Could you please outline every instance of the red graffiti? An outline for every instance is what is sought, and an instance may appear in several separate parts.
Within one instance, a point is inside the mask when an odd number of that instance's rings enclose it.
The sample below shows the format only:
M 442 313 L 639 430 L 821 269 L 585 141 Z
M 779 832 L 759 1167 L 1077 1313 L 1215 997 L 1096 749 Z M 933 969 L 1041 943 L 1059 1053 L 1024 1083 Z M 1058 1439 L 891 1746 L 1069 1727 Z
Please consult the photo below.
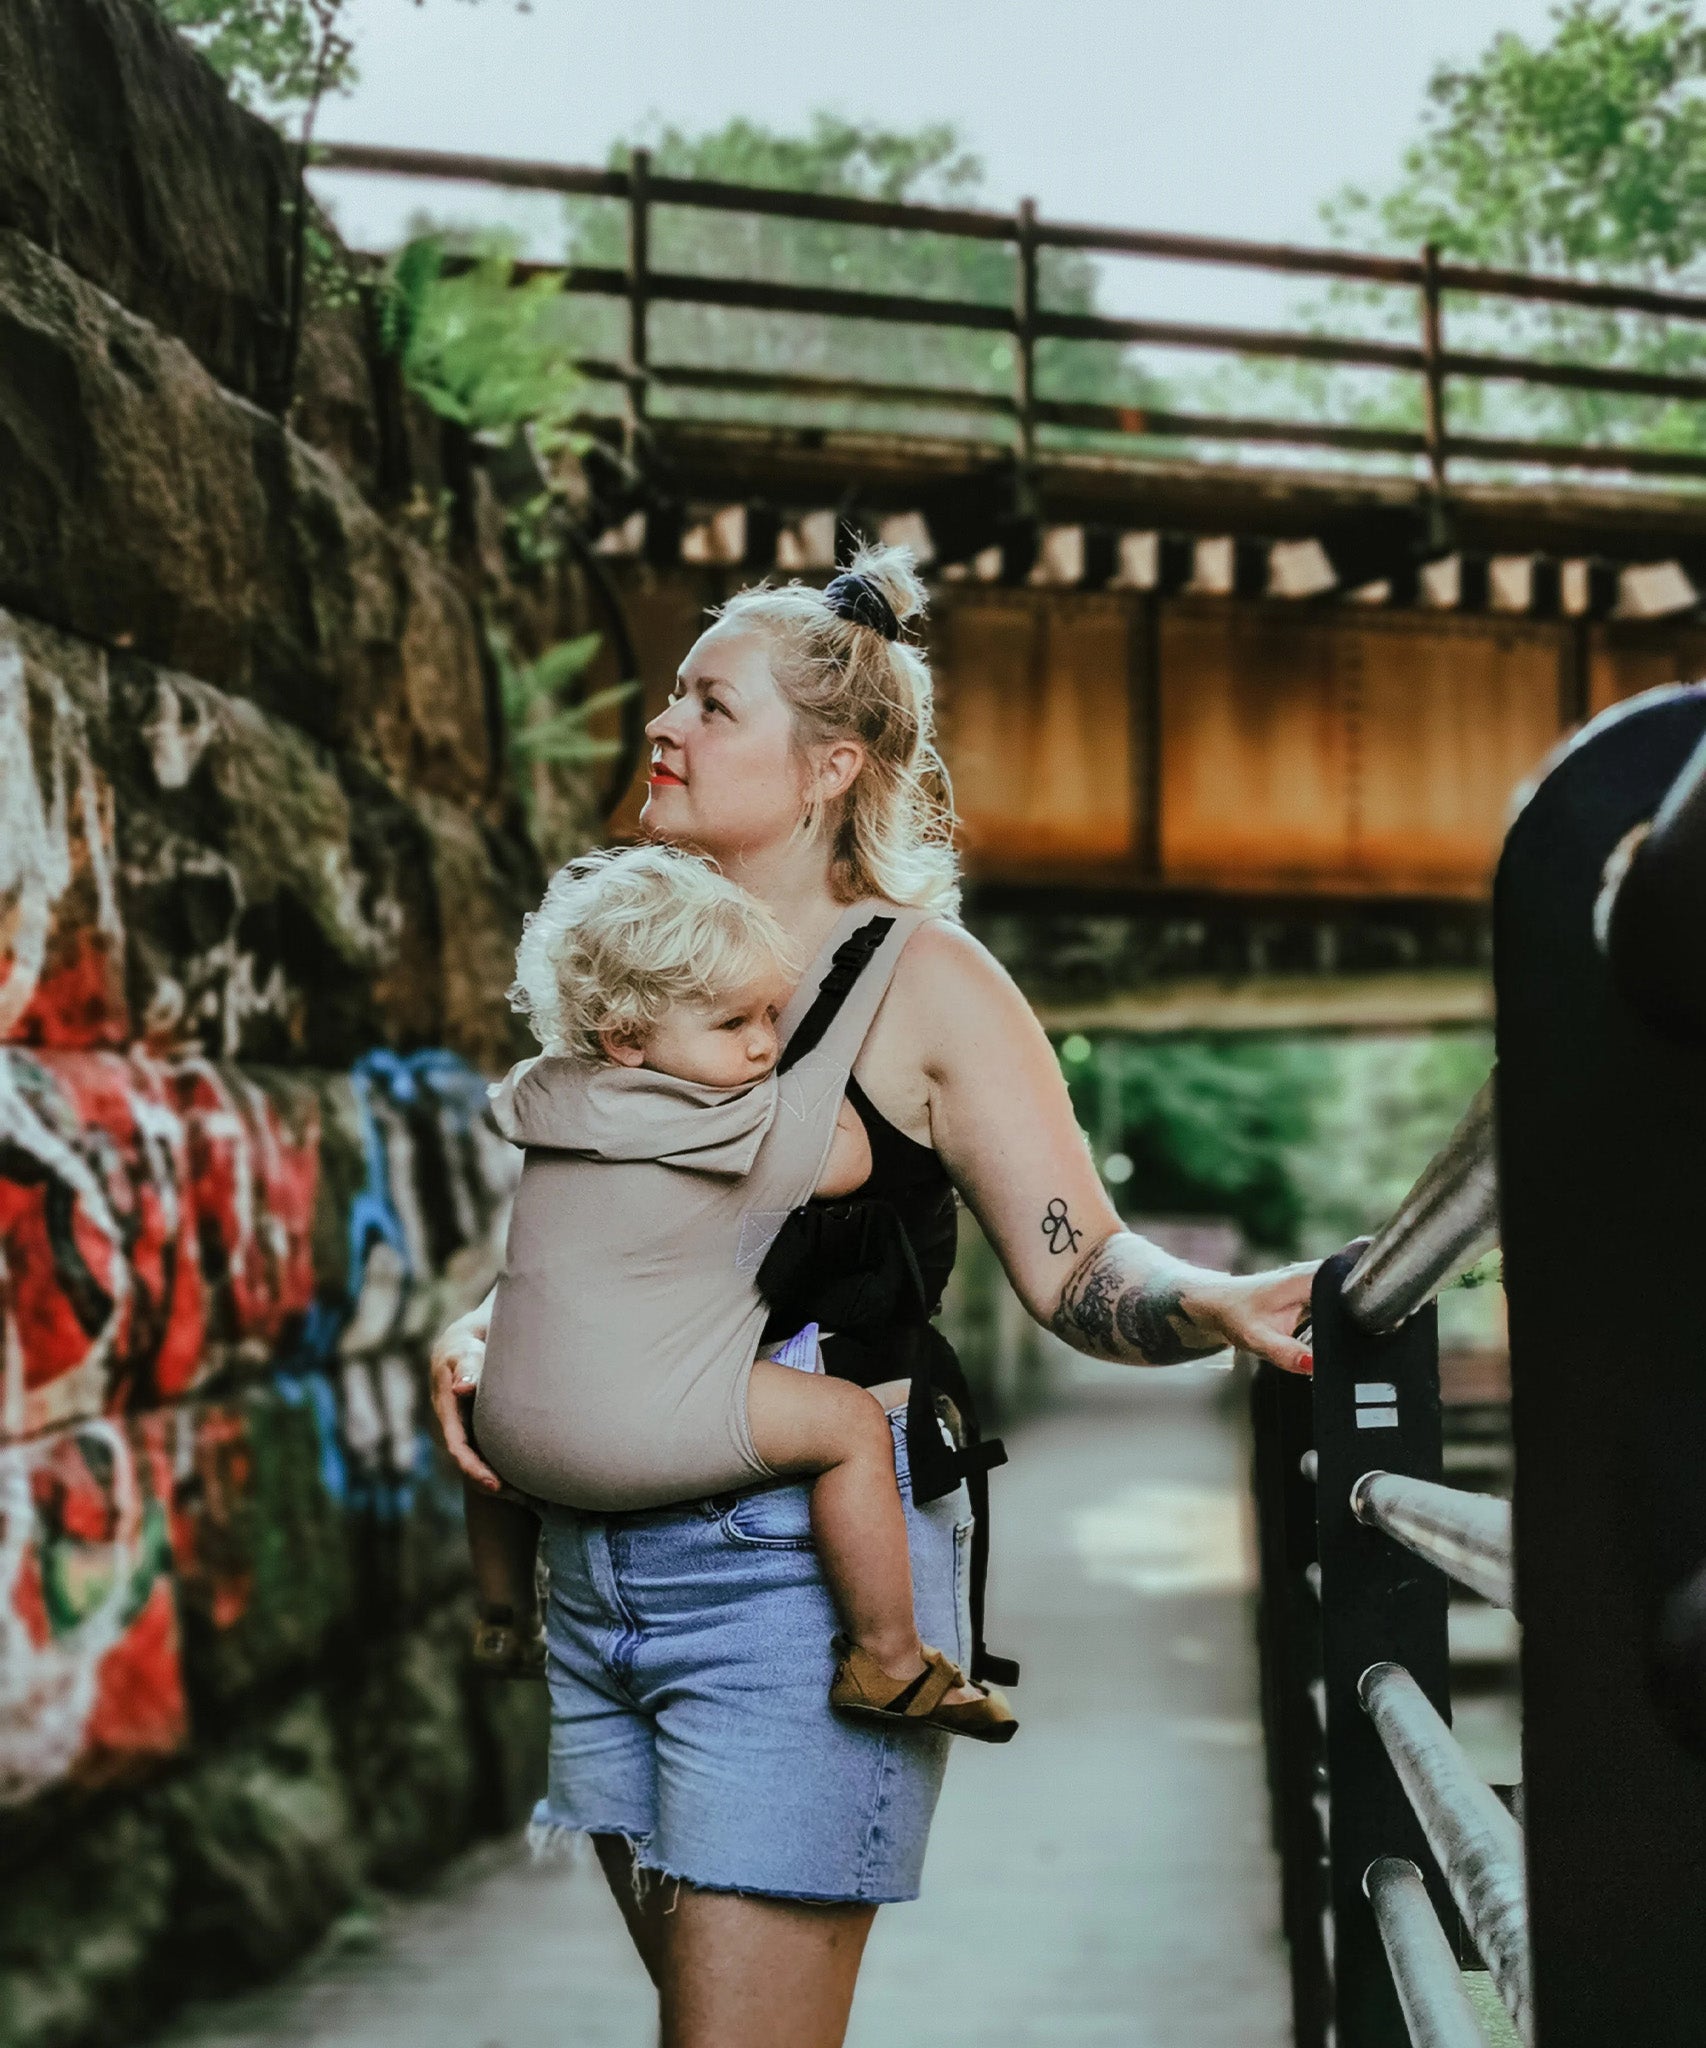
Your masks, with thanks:
M 0 1660 L 7 1673 L 5 1711 L 0 1713 L 0 1803 L 11 1803 L 61 1779 L 99 1785 L 153 1764 L 183 1747 L 189 1735 L 167 1520 L 172 1480 L 168 1418 L 152 1415 L 125 1426 L 99 1418 L 0 1453 Z
M 96 927 L 53 934 L 44 968 L 28 1004 L 7 1036 L 24 1045 L 74 1049 L 123 1046 L 129 1034 L 123 987 L 123 940 Z
M 141 1053 L 29 1052 L 0 1051 L 0 1245 L 8 1273 L 5 1302 L 23 1365 L 24 1414 L 5 1417 L 14 1432 L 105 1408 L 144 1407 L 189 1388 L 203 1355 L 204 1301 L 192 1203 L 186 1199 L 187 1159 L 183 1128 L 158 1065 Z
M 171 1095 L 185 1126 L 189 1167 L 188 1198 L 194 1210 L 196 1237 L 208 1302 L 208 1336 L 216 1341 L 259 1341 L 272 1349 L 290 1318 L 308 1308 L 313 1296 L 312 1224 L 319 1187 L 319 1106 L 309 1087 L 275 1075 L 267 1088 L 229 1066 L 190 1056 L 173 1062 L 167 1070 Z

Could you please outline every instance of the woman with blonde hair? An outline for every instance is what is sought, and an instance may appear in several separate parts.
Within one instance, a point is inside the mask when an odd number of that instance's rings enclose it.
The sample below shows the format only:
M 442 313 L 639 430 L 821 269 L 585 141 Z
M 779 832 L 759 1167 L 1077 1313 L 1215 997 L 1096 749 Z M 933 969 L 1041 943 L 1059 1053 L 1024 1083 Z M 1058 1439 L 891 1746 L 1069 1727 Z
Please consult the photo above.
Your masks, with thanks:
M 1294 1372 L 1311 1367 L 1296 1331 L 1309 1303 L 1309 1267 L 1238 1278 L 1185 1265 L 1121 1226 L 1078 1129 L 1052 1049 L 1015 985 L 961 925 L 947 790 L 934 745 L 930 670 L 902 630 L 925 606 L 910 555 L 868 548 L 825 588 L 760 586 L 737 595 L 687 653 L 669 704 L 652 722 L 647 835 L 703 854 L 765 904 L 809 967 L 790 1011 L 803 1039 L 819 1006 L 833 1007 L 887 934 L 886 987 L 843 1085 L 871 1143 L 872 1175 L 853 1199 L 779 1218 L 759 1276 L 783 1337 L 810 1319 L 825 1326 L 828 1370 L 872 1387 L 890 1410 L 922 1633 L 953 1642 L 975 1678 L 1003 1676 L 964 1600 L 972 1499 L 998 1447 L 963 1440 L 949 1452 L 933 1395 L 958 1384 L 929 1323 L 953 1260 L 954 1191 L 971 1206 L 1031 1315 L 1083 1352 L 1136 1365 L 1167 1365 L 1236 1344 Z M 839 1719 L 826 1704 L 820 1642 L 832 1610 L 811 1544 L 806 1485 L 784 1484 L 637 1514 L 547 1513 L 552 1711 L 550 1785 L 536 1820 L 540 1833 L 587 1832 L 659 1995 L 664 2048 L 835 2048 L 843 2039 L 861 1957 L 877 1904 L 914 1897 L 948 1739 Z M 497 1486 L 464 1429 L 490 1316 L 489 1301 L 445 1331 L 433 1353 L 434 1401 L 452 1457 L 476 1485 Z

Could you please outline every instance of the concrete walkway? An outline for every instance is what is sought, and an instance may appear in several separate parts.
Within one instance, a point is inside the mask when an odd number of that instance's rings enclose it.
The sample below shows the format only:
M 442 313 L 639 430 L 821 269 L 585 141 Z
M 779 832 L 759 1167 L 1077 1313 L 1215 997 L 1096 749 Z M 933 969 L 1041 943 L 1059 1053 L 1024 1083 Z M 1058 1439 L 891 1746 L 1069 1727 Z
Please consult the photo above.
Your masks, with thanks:
M 1267 1839 L 1241 1512 L 1242 1453 L 1219 1374 L 1143 1374 L 1075 1364 L 1071 1386 L 1055 1410 L 1012 1437 L 1013 1464 L 998 1476 L 992 1640 L 1026 1662 L 1021 1738 L 1005 1751 L 958 1745 L 932 1842 L 924 1900 L 878 1916 L 849 2037 L 850 2048 L 902 2048 L 926 2036 L 925 2014 L 956 2016 L 932 2030 L 941 2047 L 1280 2048 L 1289 2038 L 1284 1957 Z M 171 2048 L 646 2048 L 654 2038 L 648 1989 L 591 1866 L 535 1872 L 509 1844 L 466 1859 L 426 1899 L 390 1910 L 361 1940 L 322 1955 L 283 1986 L 198 2014 L 171 2035 Z

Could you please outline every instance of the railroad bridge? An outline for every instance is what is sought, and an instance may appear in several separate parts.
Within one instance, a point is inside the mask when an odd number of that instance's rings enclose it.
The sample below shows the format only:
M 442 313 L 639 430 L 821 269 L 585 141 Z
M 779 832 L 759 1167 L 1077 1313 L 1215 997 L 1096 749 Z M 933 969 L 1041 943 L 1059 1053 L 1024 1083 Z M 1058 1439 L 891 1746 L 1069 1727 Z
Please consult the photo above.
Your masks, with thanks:
M 561 268 L 562 288 L 601 315 L 614 356 L 582 358 L 590 389 L 611 401 L 591 414 L 579 515 L 633 651 L 609 656 L 606 680 L 630 660 L 653 709 L 707 606 L 759 574 L 828 574 L 856 531 L 911 541 L 938 584 L 929 634 L 972 886 L 969 910 L 1050 1017 L 1144 1029 L 1461 1021 L 1486 1015 L 1486 904 L 1492 865 L 1515 790 L 1586 716 L 1646 688 L 1705 673 L 1706 457 L 1645 447 L 1466 434 L 1450 424 L 1458 392 L 1604 391 L 1684 407 L 1706 400 L 1706 380 L 1450 347 L 1445 322 L 1456 306 L 1595 305 L 1615 317 L 1706 319 L 1706 299 L 1446 264 L 1430 249 L 1413 260 L 1040 221 L 1029 201 L 1014 216 L 654 176 L 644 151 L 617 172 L 335 144 L 321 174 L 398 173 L 617 203 L 625 221 L 624 265 Z M 1046 258 L 1060 250 L 1317 277 L 1415 297 L 1415 342 L 1191 325 L 1049 309 Z M 1084 344 L 1302 362 L 1411 381 L 1423 400 L 1418 428 L 1161 411 L 1048 395 L 1070 350 Z M 659 238 L 710 213 L 831 224 L 856 237 L 1005 244 L 1013 256 L 1010 304 L 706 274 L 679 233 L 674 271 Z M 976 389 L 848 375 L 822 335 L 954 329 L 1004 336 L 1012 381 Z M 771 325 L 741 358 L 723 344 L 662 354 L 659 325 L 684 306 Z M 523 497 L 551 481 L 512 455 L 493 475 Z M 821 370 L 774 366 L 777 326 Z

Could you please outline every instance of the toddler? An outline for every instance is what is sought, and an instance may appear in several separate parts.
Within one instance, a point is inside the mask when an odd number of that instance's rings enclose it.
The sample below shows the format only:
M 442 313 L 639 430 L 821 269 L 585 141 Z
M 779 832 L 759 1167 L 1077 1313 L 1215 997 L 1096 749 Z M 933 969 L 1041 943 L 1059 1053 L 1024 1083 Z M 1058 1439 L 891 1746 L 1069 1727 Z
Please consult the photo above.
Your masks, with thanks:
M 865 1389 L 823 1375 L 813 1329 L 766 1358 L 756 1358 L 766 1311 L 753 1277 L 781 1221 L 809 1196 L 851 1194 L 870 1174 L 869 1141 L 842 1095 L 846 1069 L 823 1049 L 785 1062 L 780 1021 L 797 969 L 771 913 L 694 855 L 646 846 L 590 856 L 564 867 L 524 929 L 512 998 L 545 1047 L 491 1090 L 497 1126 L 526 1150 L 473 1418 L 482 1457 L 520 1494 L 594 1513 L 673 1505 L 786 1476 L 810 1476 L 813 1538 L 846 1634 L 830 1697 L 844 1711 L 1004 1741 L 1018 1725 L 998 1691 L 970 1686 L 950 1660 L 917 1638 L 905 1524 L 886 1414 Z M 483 1614 L 476 1652 L 488 1666 L 538 1665 L 532 1586 L 536 1522 L 521 1503 L 468 1489 L 467 1518 Z

